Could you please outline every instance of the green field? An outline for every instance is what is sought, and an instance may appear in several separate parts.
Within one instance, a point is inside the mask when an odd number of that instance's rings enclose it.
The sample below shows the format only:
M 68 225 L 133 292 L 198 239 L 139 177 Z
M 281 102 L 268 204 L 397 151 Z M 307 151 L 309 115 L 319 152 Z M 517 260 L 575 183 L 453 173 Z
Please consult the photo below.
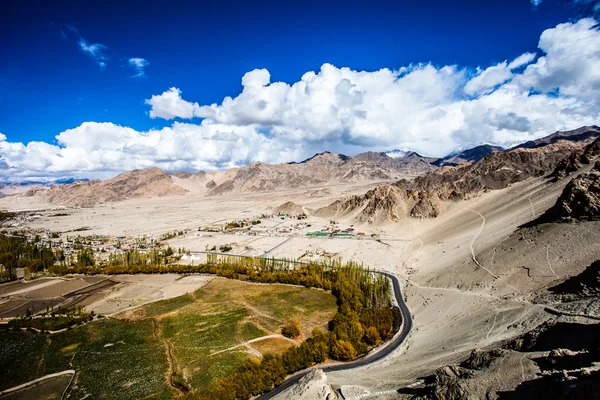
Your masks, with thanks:
M 31 333 L 0 332 L 0 368 L 9 373 L 2 376 L 1 387 L 5 388 L 17 385 L 47 374 L 74 368 L 78 373 L 76 383 L 70 393 L 70 398 L 82 398 L 89 394 L 91 398 L 110 398 L 135 399 L 157 393 L 169 393 L 170 389 L 164 379 L 167 366 L 166 356 L 162 344 L 152 338 L 152 321 L 127 322 L 110 319 L 93 322 L 56 335 L 44 335 Z
M 335 297 L 325 291 L 292 286 L 252 284 L 217 278 L 194 293 L 150 304 L 121 314 L 118 319 L 99 320 L 55 335 L 0 331 L 0 367 L 3 372 L 0 382 L 0 389 L 11 387 L 50 373 L 71 369 L 77 370 L 77 377 L 68 398 L 107 398 L 134 399 L 147 397 L 168 398 L 178 390 L 172 387 L 173 383 L 180 388 L 196 389 L 204 387 L 213 380 L 234 368 L 257 351 L 242 345 L 248 340 L 280 332 L 281 325 L 289 318 L 298 318 L 304 338 L 308 336 L 315 326 L 325 328 L 337 310 Z
M 214 279 L 204 287 L 192 294 L 175 299 L 152 303 L 136 310 L 131 317 L 125 312 L 123 318 L 137 320 L 156 319 L 158 326 L 158 336 L 172 345 L 175 369 L 179 379 L 192 389 L 200 388 L 234 368 L 243 360 L 251 356 L 245 347 L 239 345 L 249 340 L 272 334 L 280 333 L 280 328 L 288 318 L 295 318 L 299 320 L 304 335 L 309 336 L 313 328 L 317 326 L 325 329 L 328 321 L 332 319 L 337 309 L 334 296 L 324 291 L 293 286 L 252 284 L 224 279 Z

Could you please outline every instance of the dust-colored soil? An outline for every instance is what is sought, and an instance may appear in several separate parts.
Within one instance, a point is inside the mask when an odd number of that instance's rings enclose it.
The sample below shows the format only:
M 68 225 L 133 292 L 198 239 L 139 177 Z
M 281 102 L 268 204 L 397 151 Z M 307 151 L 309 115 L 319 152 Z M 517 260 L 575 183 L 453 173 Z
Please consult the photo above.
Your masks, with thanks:
M 553 205 L 567 182 L 549 183 L 542 178 L 538 178 L 519 183 L 502 190 L 489 192 L 467 201 L 447 204 L 439 218 L 419 221 L 411 220 L 383 227 L 390 234 L 400 235 L 409 232 L 413 234 L 412 250 L 397 259 L 393 266 L 385 268 L 404 278 L 406 302 L 414 317 L 414 327 L 406 342 L 388 358 L 367 367 L 327 374 L 331 383 L 340 385 L 351 383 L 367 387 L 373 391 L 397 388 L 431 372 L 440 366 L 455 363 L 466 358 L 472 349 L 485 346 L 500 340 L 516 336 L 555 316 L 543 310 L 545 306 L 532 302 L 535 293 L 581 271 L 600 256 L 600 244 L 597 240 L 600 224 L 593 222 L 566 224 L 549 224 L 533 228 L 518 228 L 522 225 L 536 218 Z
M 86 306 L 86 310 L 93 311 L 97 314 L 108 315 L 112 315 L 117 314 L 125 310 L 134 308 L 149 303 L 180 296 L 184 294 L 193 292 L 203 286 L 213 278 L 209 276 L 187 276 L 183 277 L 175 274 L 145 275 L 130 275 L 114 276 L 111 279 L 119 283 L 108 294 L 97 301 Z

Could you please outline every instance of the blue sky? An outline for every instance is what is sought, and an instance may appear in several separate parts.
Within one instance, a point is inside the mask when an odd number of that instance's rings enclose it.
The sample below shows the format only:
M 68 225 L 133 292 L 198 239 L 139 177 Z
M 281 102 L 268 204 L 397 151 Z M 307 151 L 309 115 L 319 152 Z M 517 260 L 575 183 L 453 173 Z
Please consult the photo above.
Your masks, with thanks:
M 360 71 L 371 73 L 384 69 L 396 74 L 387 84 L 416 70 L 432 88 L 448 85 L 444 93 L 427 100 L 431 90 L 420 84 L 409 90 L 411 98 L 398 94 L 396 100 L 410 102 L 405 108 L 410 110 L 417 99 L 426 98 L 418 110 L 441 114 L 458 101 L 476 100 L 501 86 L 546 53 L 539 46 L 542 33 L 563 23 L 575 24 L 589 14 L 595 2 L 546 0 L 536 5 L 527 0 L 500 1 L 376 2 L 274 2 L 110 1 L 23 1 L 1 2 L 0 53 L 0 132 L 7 137 L 0 151 L 5 178 L 113 175 L 123 169 L 156 165 L 169 169 L 219 169 L 256 161 L 287 161 L 325 150 L 353 153 L 372 148 L 405 147 L 436 155 L 457 146 L 484 141 L 505 142 L 527 139 L 517 132 L 536 135 L 554 126 L 534 123 L 531 116 L 520 116 L 513 110 L 493 114 L 500 107 L 485 106 L 493 132 L 475 136 L 466 116 L 435 147 L 435 136 L 413 127 L 406 117 L 393 121 L 394 109 L 384 116 L 378 115 L 378 106 L 366 97 L 375 92 L 378 99 L 388 98 L 378 85 L 361 78 Z M 310 70 L 325 78 L 324 64 L 336 67 L 331 76 L 348 81 L 348 93 L 355 93 L 352 107 L 347 98 L 340 103 L 317 106 L 331 91 L 314 98 L 310 106 L 272 86 L 278 81 L 292 87 Z M 247 72 L 268 69 L 269 79 L 260 78 L 258 88 L 273 87 L 271 92 L 251 93 L 252 103 L 277 108 L 271 115 L 255 120 L 246 116 L 255 112 L 240 104 L 228 110 L 222 102 L 227 95 L 235 99 L 243 92 L 242 78 Z M 491 67 L 525 54 L 533 54 L 528 62 L 512 70 L 490 88 L 462 91 L 469 80 Z M 181 141 L 204 141 L 201 146 L 179 159 L 175 150 L 163 155 L 148 149 L 181 131 L 199 129 L 213 132 L 182 133 Z M 305 107 L 335 107 L 335 119 L 346 121 L 347 115 L 358 115 L 372 125 L 353 120 L 336 126 L 323 115 L 307 122 L 296 111 Z M 171 87 L 179 89 L 170 106 L 198 105 L 198 112 L 161 111 L 161 104 L 146 103 L 147 99 L 167 93 Z M 127 143 L 131 135 L 149 135 L 149 131 L 160 136 L 150 143 Z M 548 77 L 532 83 L 530 75 L 526 83 L 542 94 L 561 89 L 541 87 Z M 248 147 L 246 142 L 264 141 L 242 157 L 235 154 Z M 594 93 L 579 101 L 588 108 L 598 103 Z M 587 118 L 573 118 L 573 124 L 598 120 L 585 108 Z M 207 140 L 228 135 L 227 145 Z M 215 103 L 221 108 L 214 112 L 200 108 Z M 117 159 L 126 155 L 138 161 L 121 163 Z M 563 119 L 555 121 L 556 129 L 568 127 Z M 112 148 L 100 143 L 104 137 L 114 142 Z M 44 158 L 44 162 L 27 162 L 34 155 Z M 595 41 L 581 52 L 592 51 Z M 583 30 L 597 31 L 588 23 Z M 426 66 L 437 72 L 429 77 Z M 564 95 L 573 97 L 566 85 Z M 345 67 L 353 73 L 338 72 Z

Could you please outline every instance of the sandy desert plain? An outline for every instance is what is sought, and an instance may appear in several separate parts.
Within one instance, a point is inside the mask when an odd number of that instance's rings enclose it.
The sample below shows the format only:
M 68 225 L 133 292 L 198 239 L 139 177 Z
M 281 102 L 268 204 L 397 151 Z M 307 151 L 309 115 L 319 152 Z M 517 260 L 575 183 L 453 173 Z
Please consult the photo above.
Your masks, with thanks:
M 276 398 L 314 398 L 324 383 L 357 394 L 358 398 L 411 398 L 395 390 L 412 384 L 441 366 L 462 361 L 471 351 L 521 334 L 550 319 L 585 323 L 594 322 L 585 317 L 551 315 L 545 307 L 532 301 L 532 292 L 551 286 L 556 281 L 579 273 L 600 255 L 600 221 L 553 226 L 534 235 L 518 228 L 539 216 L 555 202 L 568 180 L 549 183 L 543 178 L 532 178 L 500 190 L 482 193 L 464 201 L 444 204 L 441 215 L 434 219 L 406 219 L 382 225 L 358 224 L 350 214 L 338 218 L 340 229 L 351 227 L 366 234 L 360 238 L 307 238 L 305 232 L 326 226 L 330 220 L 310 215 L 312 211 L 344 196 L 360 193 L 385 182 L 365 184 L 341 184 L 304 189 L 210 197 L 193 196 L 133 200 L 87 208 L 53 208 L 9 197 L 0 200 L 0 207 L 12 210 L 37 210 L 25 223 L 29 229 L 46 229 L 66 235 L 82 227 L 89 227 L 84 233 L 117 236 L 157 235 L 176 230 L 185 230 L 184 234 L 168 240 L 169 245 L 199 253 L 180 262 L 202 262 L 206 248 L 235 242 L 232 254 L 297 258 L 306 252 L 317 249 L 334 257 L 361 262 L 373 269 L 393 273 L 401 279 L 404 297 L 412 315 L 414 326 L 406 341 L 389 356 L 368 366 L 339 372 L 329 372 L 314 387 L 309 384 L 303 389 L 292 388 L 280 394 Z M 86 309 L 102 315 L 117 317 L 94 322 L 102 326 L 130 321 L 133 325 L 122 331 L 124 338 L 130 335 L 138 351 L 153 353 L 155 369 L 138 371 L 114 383 L 133 389 L 141 378 L 154 386 L 149 392 L 171 395 L 160 378 L 163 368 L 197 382 L 205 379 L 194 373 L 194 362 L 207 354 L 182 345 L 173 315 L 194 315 L 186 305 L 194 303 L 207 316 L 210 303 L 197 302 L 204 296 L 216 295 L 215 286 L 228 293 L 226 280 L 207 276 L 137 276 L 52 278 L 39 279 L 12 289 L 0 287 L 3 303 L 17 297 L 21 302 L 35 297 L 34 284 L 54 292 L 39 297 L 66 296 L 70 293 L 110 279 L 111 284 L 100 288 L 98 296 L 85 300 Z M 336 306 L 325 299 L 311 305 L 293 305 L 278 311 L 259 301 L 256 293 L 232 302 L 243 309 L 238 319 L 249 318 L 252 332 L 232 333 L 227 345 L 233 357 L 260 355 L 260 345 L 252 346 L 251 340 L 262 337 L 281 339 L 277 325 L 290 316 L 303 317 L 302 307 L 321 307 L 321 317 L 302 322 L 303 334 L 312 326 L 325 325 Z M 304 208 L 309 216 L 304 222 L 312 225 L 290 233 L 275 235 L 223 234 L 216 232 L 198 232 L 200 227 L 271 213 L 274 208 L 290 200 Z M 526 354 L 498 373 L 499 386 L 509 389 L 525 378 L 536 376 L 536 366 Z M 80 340 L 85 351 L 94 352 L 118 347 L 119 340 L 100 328 L 101 333 Z M 66 345 L 57 349 L 50 334 L 45 354 L 77 354 Z M 297 220 L 274 218 L 261 223 L 267 228 L 292 226 Z M 72 398 L 93 397 L 84 378 Z M 174 352 L 179 364 L 166 366 L 162 344 Z M 150 341 L 157 332 L 150 321 L 159 321 L 158 334 L 164 344 Z M 77 329 L 90 335 L 92 323 Z M 21 383 L 17 376 L 1 389 Z M 582 241 L 588 244 L 584 250 L 572 244 Z M 135 398 L 143 392 L 132 391 L 126 398 Z M 39 375 L 50 370 L 47 365 L 37 370 Z M 139 329 L 141 339 L 127 329 Z M 20 398 L 17 392 L 5 398 Z M 68 370 L 69 363 L 57 363 Z M 115 373 L 105 379 L 117 379 Z

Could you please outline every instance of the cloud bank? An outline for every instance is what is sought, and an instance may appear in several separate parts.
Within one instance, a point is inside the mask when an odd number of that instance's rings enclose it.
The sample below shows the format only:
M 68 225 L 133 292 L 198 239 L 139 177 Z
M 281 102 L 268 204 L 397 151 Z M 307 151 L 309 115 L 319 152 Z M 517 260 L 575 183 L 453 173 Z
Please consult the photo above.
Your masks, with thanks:
M 177 119 L 170 127 L 143 132 L 109 123 L 87 122 L 56 135 L 57 143 L 31 142 L 27 144 L 10 142 L 4 136 L 0 137 L 0 166 L 5 181 L 36 177 L 107 177 L 125 170 L 155 166 L 169 170 L 211 170 L 228 168 L 254 162 L 284 162 L 301 159 L 323 150 L 349 153 L 396 148 L 409 148 L 424 154 L 442 156 L 459 146 L 488 142 L 507 145 L 532 139 L 557 131 L 600 122 L 600 34 L 593 19 L 587 18 L 574 23 L 564 23 L 541 33 L 538 54 L 526 53 L 485 68 L 470 69 L 457 66 L 409 65 L 396 70 L 360 71 L 324 64 L 318 72 L 308 71 L 295 83 L 273 82 L 267 69 L 252 70 L 242 77 L 242 92 L 236 97 L 225 97 L 219 104 L 203 105 L 184 99 L 180 89 L 173 87 L 146 100 L 150 118 Z

